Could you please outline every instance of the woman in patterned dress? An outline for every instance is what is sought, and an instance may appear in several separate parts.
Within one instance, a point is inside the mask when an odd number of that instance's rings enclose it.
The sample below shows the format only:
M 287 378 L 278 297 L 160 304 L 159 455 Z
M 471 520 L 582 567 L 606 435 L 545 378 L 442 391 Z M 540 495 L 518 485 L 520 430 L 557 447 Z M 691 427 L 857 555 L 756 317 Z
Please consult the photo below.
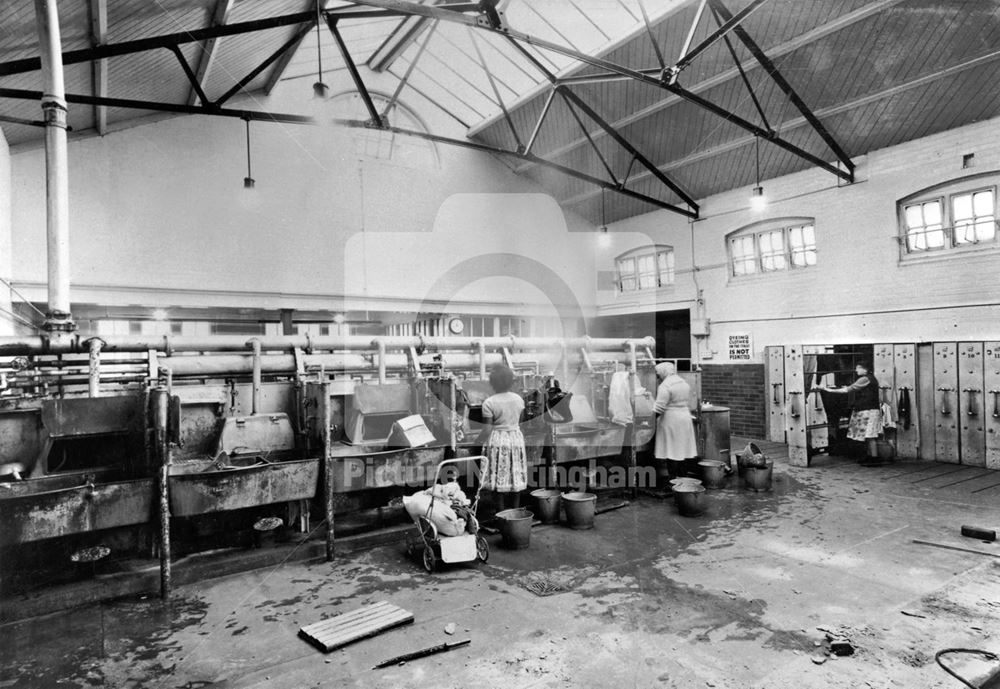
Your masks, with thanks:
M 851 440 L 865 443 L 867 452 L 866 463 L 878 462 L 877 439 L 883 431 L 878 382 L 867 363 L 858 363 L 855 369 L 856 379 L 851 385 L 837 388 L 818 387 L 831 393 L 848 394 L 852 410 L 848 428 L 847 437 Z
M 482 437 L 487 438 L 482 451 L 485 458 L 481 476 L 482 489 L 496 491 L 502 509 L 519 508 L 521 494 L 527 487 L 527 464 L 524 438 L 519 426 L 522 412 L 525 406 L 523 397 L 511 391 L 514 380 L 514 373 L 508 366 L 499 365 L 490 372 L 489 380 L 495 394 L 487 398 L 482 405 L 482 414 L 484 426 Z

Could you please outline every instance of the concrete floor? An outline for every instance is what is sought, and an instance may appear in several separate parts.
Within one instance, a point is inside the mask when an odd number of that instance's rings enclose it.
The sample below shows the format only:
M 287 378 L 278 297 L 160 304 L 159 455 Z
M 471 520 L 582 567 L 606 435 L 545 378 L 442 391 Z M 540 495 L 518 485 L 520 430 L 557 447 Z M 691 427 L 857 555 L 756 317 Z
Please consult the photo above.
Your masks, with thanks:
M 0 687 L 387 687 L 719 687 L 961 687 L 934 663 L 934 652 L 950 646 L 1000 650 L 1000 546 L 960 537 L 962 523 L 1000 527 L 1000 473 L 927 462 L 864 468 L 841 458 L 819 457 L 808 470 L 777 463 L 772 493 L 754 493 L 733 487 L 708 493 L 709 511 L 700 518 L 679 517 L 672 502 L 647 495 L 625 508 L 599 515 L 594 531 L 575 531 L 559 526 L 535 527 L 529 550 L 504 551 L 495 536 L 489 563 L 456 566 L 430 575 L 399 546 L 387 546 L 343 557 L 336 562 L 297 562 L 181 587 L 168 607 L 152 595 L 97 605 L 0 627 Z M 416 622 L 325 655 L 296 636 L 300 626 L 383 599 L 413 612 Z M 411 650 L 469 637 L 468 647 L 381 670 L 370 669 L 376 662 Z M 823 628 L 846 635 L 858 650 L 853 656 L 826 659 Z M 541 578 L 567 589 L 541 598 L 523 586 Z M 960 675 L 981 677 L 994 667 L 957 658 Z M 915 543 L 915 539 L 981 551 L 976 554 Z M 458 625 L 453 637 L 443 632 L 449 622 Z

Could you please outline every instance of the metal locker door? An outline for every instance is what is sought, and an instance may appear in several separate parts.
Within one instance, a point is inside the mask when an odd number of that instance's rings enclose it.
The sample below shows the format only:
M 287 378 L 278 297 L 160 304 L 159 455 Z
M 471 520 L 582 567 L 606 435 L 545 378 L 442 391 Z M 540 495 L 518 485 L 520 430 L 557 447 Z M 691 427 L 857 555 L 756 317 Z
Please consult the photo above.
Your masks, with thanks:
M 959 445 L 960 439 L 958 419 L 959 413 L 958 395 L 957 350 L 956 343 L 934 343 L 933 383 L 935 404 L 934 412 L 935 434 L 935 448 L 934 459 L 941 462 L 960 463 Z
M 879 382 L 879 398 L 880 404 L 887 404 L 891 408 L 895 408 L 894 390 L 895 384 L 893 345 L 889 344 L 874 345 L 873 352 L 873 372 Z
M 810 363 L 810 359 L 814 360 L 821 351 L 822 347 L 803 347 L 805 377 L 804 382 L 807 391 L 804 397 L 805 401 L 804 405 L 806 417 L 807 445 L 810 450 L 817 450 L 829 448 L 829 436 L 828 417 L 819 391 L 812 392 L 812 386 L 819 383 L 816 377 L 816 363 Z
M 984 342 L 984 396 L 985 412 L 983 418 L 986 429 L 986 447 L 985 464 L 988 469 L 1000 469 L 1000 341 Z
M 984 372 L 983 359 L 983 342 L 963 343 L 958 345 L 958 411 L 960 418 L 961 439 L 960 444 L 960 463 L 976 466 L 985 466 L 985 435 L 983 391 Z
M 790 346 L 785 348 L 785 385 L 786 389 L 785 402 L 786 440 L 789 452 L 789 461 L 791 465 L 807 467 L 809 463 L 806 426 L 804 377 L 802 347 L 798 346 Z
M 893 349 L 894 367 L 895 405 L 893 409 L 896 422 L 896 456 L 902 459 L 914 459 L 918 457 L 919 433 L 917 426 L 918 412 L 918 404 L 916 390 L 916 365 L 915 346 L 911 344 L 895 345 Z M 900 404 L 904 399 L 904 395 L 909 407 L 909 415 L 904 419 L 900 414 Z
M 767 439 L 773 442 L 785 442 L 785 416 L 784 405 L 785 391 L 784 368 L 784 346 L 766 346 L 765 350 L 766 372 L 766 393 L 768 397 Z

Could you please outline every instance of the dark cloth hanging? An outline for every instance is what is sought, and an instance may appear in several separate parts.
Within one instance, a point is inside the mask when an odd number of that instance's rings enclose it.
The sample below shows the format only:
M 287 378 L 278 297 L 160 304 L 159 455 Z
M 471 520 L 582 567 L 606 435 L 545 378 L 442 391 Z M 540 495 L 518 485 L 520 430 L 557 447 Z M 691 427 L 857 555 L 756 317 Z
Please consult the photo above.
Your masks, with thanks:
M 909 393 L 909 388 L 903 387 L 900 392 L 897 409 L 897 415 L 898 423 L 905 430 L 909 430 L 911 423 L 911 405 Z

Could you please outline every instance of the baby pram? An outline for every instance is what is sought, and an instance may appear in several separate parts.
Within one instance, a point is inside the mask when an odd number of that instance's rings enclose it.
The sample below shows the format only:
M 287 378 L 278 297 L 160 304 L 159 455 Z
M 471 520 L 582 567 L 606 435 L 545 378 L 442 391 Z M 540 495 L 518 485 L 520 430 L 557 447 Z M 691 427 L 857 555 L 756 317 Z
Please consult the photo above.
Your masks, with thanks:
M 467 508 L 461 510 L 466 520 L 466 531 L 459 535 L 440 535 L 431 518 L 437 504 L 439 510 L 444 503 L 442 498 L 436 497 L 432 491 L 429 505 L 426 512 L 413 518 L 416 525 L 416 533 L 407 534 L 407 552 L 413 557 L 418 549 L 422 549 L 422 559 L 425 569 L 429 572 L 433 572 L 438 562 L 449 563 L 468 562 L 476 560 L 487 562 L 489 555 L 489 546 L 484 536 L 480 533 L 476 513 L 478 506 L 480 492 L 479 487 Z M 432 488 L 439 484 L 443 467 L 467 462 L 480 462 L 486 458 L 480 456 L 469 457 L 446 460 L 438 465 Z

